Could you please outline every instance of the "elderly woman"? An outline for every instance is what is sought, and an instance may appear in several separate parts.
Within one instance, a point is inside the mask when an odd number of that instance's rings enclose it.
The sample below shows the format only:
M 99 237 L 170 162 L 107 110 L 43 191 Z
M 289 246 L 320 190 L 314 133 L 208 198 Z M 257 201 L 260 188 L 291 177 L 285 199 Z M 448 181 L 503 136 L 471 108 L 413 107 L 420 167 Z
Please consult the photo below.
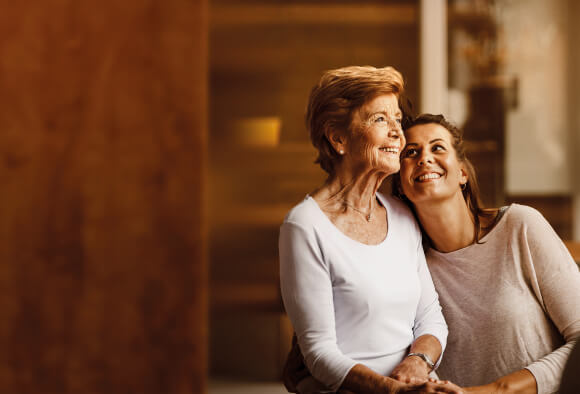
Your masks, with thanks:
M 557 391 L 563 369 L 572 347 L 580 335 L 580 273 L 567 249 L 541 214 L 532 208 L 515 204 L 497 209 L 482 209 L 474 170 L 465 154 L 461 132 L 440 115 L 420 115 L 405 128 L 406 146 L 402 153 L 400 178 L 395 178 L 394 191 L 410 204 L 415 212 L 430 246 L 426 251 L 426 256 L 449 328 L 448 344 L 445 357 L 438 371 L 439 375 L 467 388 L 467 392 L 492 393 L 551 393 Z
M 408 207 L 400 201 L 377 192 L 384 179 L 400 170 L 399 155 L 405 143 L 401 128 L 402 113 L 398 105 L 404 86 L 401 74 L 391 67 L 348 67 L 326 72 L 311 92 L 306 119 L 312 142 L 319 154 L 317 162 L 328 175 L 327 180 L 290 211 L 281 227 L 279 243 L 281 287 L 285 307 L 296 332 L 298 342 L 310 374 L 301 380 L 296 387 L 299 393 L 321 393 L 349 391 L 367 393 L 430 392 L 460 393 L 458 387 L 448 382 L 430 382 L 426 379 L 439 360 L 446 343 L 447 329 L 423 254 L 420 231 Z M 397 377 L 405 383 L 392 379 L 389 375 Z

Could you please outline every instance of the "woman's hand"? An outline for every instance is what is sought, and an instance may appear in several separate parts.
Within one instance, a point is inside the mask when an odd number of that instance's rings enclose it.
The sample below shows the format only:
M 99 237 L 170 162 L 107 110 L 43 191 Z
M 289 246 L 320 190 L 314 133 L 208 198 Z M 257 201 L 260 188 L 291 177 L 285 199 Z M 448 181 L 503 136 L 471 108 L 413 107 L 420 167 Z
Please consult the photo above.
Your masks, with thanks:
M 409 355 L 402 360 L 394 369 L 389 376 L 392 378 L 407 383 L 422 383 L 427 381 L 432 368 L 427 362 L 420 357 L 415 355 Z M 426 334 L 417 338 L 412 344 L 410 348 L 410 353 L 420 353 L 426 355 L 434 361 L 438 359 L 442 351 L 442 347 L 438 339 L 434 335 Z
M 296 334 L 294 334 L 292 340 L 292 347 L 287 357 L 283 370 L 283 382 L 288 392 L 293 393 L 297 392 L 296 386 L 301 380 L 310 375 L 310 373 L 305 364 L 303 356 L 297 342 Z
M 390 376 L 391 377 L 401 382 L 414 384 L 426 382 L 430 372 L 430 368 L 425 361 L 420 358 L 415 356 L 405 357 L 392 372 Z
M 416 384 L 407 384 L 398 382 L 399 386 L 392 392 L 397 394 L 408 393 L 416 394 L 421 393 L 438 393 L 459 394 L 463 394 L 464 392 L 462 388 L 448 381 L 442 381 L 434 379 L 428 379 L 428 381 L 422 383 Z

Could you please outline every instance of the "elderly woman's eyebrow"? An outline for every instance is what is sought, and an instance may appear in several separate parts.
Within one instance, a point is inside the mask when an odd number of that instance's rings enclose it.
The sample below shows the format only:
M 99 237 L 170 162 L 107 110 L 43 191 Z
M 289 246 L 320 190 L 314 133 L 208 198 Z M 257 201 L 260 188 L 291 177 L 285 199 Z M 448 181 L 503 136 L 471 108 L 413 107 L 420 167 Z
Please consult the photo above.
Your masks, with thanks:
M 390 115 L 389 109 L 385 108 L 384 109 L 372 110 L 365 113 L 365 117 L 371 117 L 377 114 L 381 114 Z M 402 112 L 399 110 L 393 114 L 396 117 L 402 117 Z

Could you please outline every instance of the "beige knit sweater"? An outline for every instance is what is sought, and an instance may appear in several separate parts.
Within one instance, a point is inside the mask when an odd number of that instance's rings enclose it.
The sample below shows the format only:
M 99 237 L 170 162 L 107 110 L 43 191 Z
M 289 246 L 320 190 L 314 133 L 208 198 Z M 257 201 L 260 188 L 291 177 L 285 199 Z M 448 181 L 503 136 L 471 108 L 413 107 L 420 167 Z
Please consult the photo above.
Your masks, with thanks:
M 425 253 L 449 329 L 448 343 L 438 375 L 464 387 L 489 383 L 500 377 L 526 367 L 536 378 L 539 393 L 556 393 L 565 363 L 576 340 L 580 335 L 580 271 L 564 245 L 541 214 L 530 207 L 512 204 L 495 227 L 482 240 L 483 244 L 475 244 L 450 253 L 441 253 L 431 249 Z

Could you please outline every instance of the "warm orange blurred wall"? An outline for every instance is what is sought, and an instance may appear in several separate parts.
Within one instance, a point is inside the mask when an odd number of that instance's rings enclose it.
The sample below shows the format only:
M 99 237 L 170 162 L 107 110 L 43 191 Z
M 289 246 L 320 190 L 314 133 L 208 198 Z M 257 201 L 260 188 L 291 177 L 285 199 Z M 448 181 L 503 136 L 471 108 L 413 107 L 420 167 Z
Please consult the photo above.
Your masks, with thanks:
M 137 0 L 82 2 L 72 0 L 2 1 L 0 5 L 0 393 L 201 393 L 206 391 L 206 306 L 205 223 L 203 218 L 207 122 L 207 1 L 165 0 L 157 3 Z

